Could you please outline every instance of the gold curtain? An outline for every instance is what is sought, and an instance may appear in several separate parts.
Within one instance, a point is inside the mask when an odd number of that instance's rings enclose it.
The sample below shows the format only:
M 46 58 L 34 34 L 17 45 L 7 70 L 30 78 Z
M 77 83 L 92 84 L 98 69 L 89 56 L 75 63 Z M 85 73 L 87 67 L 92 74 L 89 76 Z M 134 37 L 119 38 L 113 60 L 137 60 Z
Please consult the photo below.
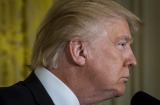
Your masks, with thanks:
M 7 86 L 12 84 L 20 80 L 23 80 L 30 72 L 30 70 L 25 66 L 30 64 L 31 52 L 32 47 L 36 31 L 40 23 L 47 11 L 51 6 L 52 5 L 54 0 L 0 0 L 0 86 Z

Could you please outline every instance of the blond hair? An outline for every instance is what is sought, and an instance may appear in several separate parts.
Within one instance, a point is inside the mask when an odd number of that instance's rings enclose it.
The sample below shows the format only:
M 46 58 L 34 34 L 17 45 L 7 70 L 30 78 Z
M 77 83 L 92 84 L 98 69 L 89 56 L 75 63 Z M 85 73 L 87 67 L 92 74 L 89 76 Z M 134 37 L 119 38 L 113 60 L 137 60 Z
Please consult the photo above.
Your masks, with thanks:
M 86 40 L 90 40 L 99 35 L 101 35 L 100 31 L 103 27 L 102 23 L 105 22 L 102 20 L 106 20 L 109 21 L 113 18 L 121 18 L 125 19 L 128 23 L 131 31 L 137 31 L 139 28 L 140 24 L 140 20 L 135 15 L 115 2 L 111 0 L 58 0 L 50 10 L 46 16 L 46 17 L 42 23 L 37 34 L 33 48 L 33 52 L 31 61 L 31 65 L 33 69 L 37 68 L 39 66 L 55 68 L 57 68 L 60 58 L 64 50 L 66 43 L 71 39 L 78 36 L 79 37 Z M 96 34 L 97 30 L 99 30 L 98 33 L 97 32 Z

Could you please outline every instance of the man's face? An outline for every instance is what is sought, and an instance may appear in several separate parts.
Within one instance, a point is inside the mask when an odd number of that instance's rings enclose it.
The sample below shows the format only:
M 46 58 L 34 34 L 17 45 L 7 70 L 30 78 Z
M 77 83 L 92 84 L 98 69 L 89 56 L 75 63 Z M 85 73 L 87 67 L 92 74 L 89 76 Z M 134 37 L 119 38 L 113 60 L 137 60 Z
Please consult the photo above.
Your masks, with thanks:
M 107 35 L 101 36 L 103 37 L 96 39 L 98 40 L 94 43 L 93 47 L 88 50 L 87 68 L 88 76 L 91 84 L 92 82 L 94 89 L 95 93 L 96 92 L 99 94 L 104 94 L 109 92 L 112 99 L 112 97 L 114 97 L 123 95 L 125 91 L 125 84 L 128 80 L 129 76 L 129 67 L 131 66 L 135 66 L 136 64 L 136 60 L 130 46 L 132 39 L 128 24 L 126 21 L 122 20 L 117 20 L 112 23 L 108 24 L 107 25 L 108 29 L 107 30 Z

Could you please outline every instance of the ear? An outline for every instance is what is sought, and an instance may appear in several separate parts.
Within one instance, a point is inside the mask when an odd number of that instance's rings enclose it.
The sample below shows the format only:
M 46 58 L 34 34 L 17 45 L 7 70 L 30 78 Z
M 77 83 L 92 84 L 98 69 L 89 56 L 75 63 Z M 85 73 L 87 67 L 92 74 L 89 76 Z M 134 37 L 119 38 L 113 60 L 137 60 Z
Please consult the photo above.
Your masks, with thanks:
M 84 45 L 84 41 L 83 43 L 80 39 L 72 39 L 69 44 L 69 49 L 71 56 L 72 59 L 74 63 L 75 63 L 80 66 L 84 66 L 86 61 L 87 50 Z

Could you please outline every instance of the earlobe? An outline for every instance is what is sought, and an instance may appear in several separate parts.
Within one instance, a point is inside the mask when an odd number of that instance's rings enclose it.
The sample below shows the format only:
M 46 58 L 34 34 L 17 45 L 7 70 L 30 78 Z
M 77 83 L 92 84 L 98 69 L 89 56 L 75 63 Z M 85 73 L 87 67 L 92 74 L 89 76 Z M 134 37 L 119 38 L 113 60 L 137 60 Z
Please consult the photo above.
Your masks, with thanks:
M 84 66 L 86 61 L 86 53 L 85 49 L 83 45 L 83 42 L 78 39 L 76 39 L 71 41 L 70 41 L 69 45 L 69 49 L 70 51 L 71 57 L 74 63 L 79 66 Z

